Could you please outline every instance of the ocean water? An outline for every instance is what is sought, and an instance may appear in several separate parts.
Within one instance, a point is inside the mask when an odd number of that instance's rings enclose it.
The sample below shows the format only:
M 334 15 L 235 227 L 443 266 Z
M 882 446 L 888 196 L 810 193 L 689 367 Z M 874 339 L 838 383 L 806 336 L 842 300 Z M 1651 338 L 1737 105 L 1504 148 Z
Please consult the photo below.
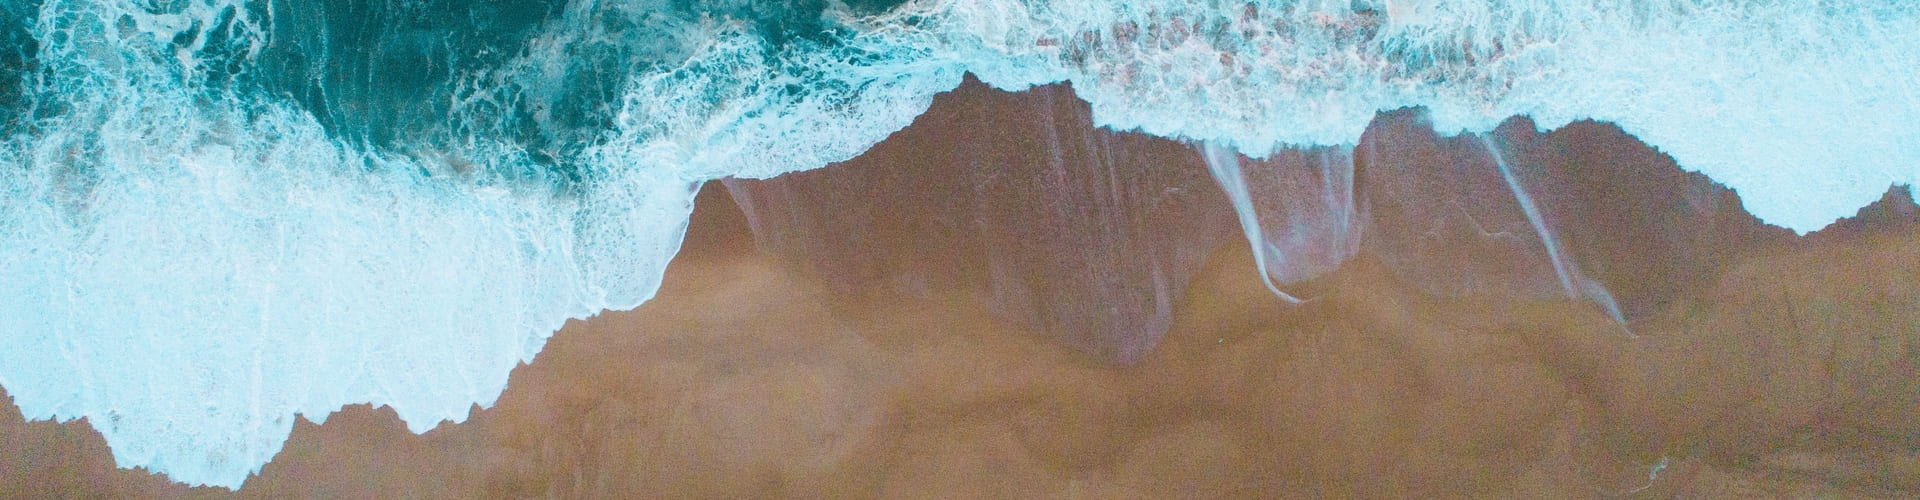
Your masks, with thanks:
M 28 418 L 88 418 L 107 440 L 120 467 L 146 466 L 183 482 L 235 487 L 279 450 L 297 413 L 318 421 L 345 403 L 390 404 L 416 433 L 495 401 L 515 364 L 529 359 L 562 322 L 650 299 L 685 230 L 696 186 L 715 177 L 763 178 L 849 159 L 900 129 L 969 73 L 1002 90 L 1069 81 L 1100 125 L 1185 141 L 1203 150 L 1274 290 L 1330 270 L 1366 244 L 1417 269 L 1419 252 L 1351 223 L 1367 210 L 1418 211 L 1418 201 L 1441 195 L 1487 200 L 1534 258 L 1520 274 L 1540 291 L 1612 302 L 1557 250 L 1562 232 L 1532 204 L 1526 167 L 1512 164 L 1494 126 L 1517 114 L 1548 130 L 1582 118 L 1608 121 L 1738 192 L 1755 216 L 1799 232 L 1815 230 L 1920 174 L 1920 6 L 1869 0 L 1296 1 L 1028 1 L 803 2 L 352 0 L 23 0 L 0 5 L 0 380 Z M 1380 112 L 1413 107 L 1433 129 L 1484 143 L 1472 190 L 1423 173 L 1391 171 L 1393 149 L 1361 135 Z M 1357 156 L 1376 166 L 1363 193 L 1352 169 Z

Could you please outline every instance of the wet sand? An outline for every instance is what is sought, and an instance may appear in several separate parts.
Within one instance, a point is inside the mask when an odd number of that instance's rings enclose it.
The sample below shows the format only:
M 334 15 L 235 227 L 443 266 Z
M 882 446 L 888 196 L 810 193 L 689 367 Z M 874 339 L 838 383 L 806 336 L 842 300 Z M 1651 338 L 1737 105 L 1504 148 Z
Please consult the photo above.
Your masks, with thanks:
M 1835 228 L 1806 238 L 1751 223 L 1732 196 L 1600 123 L 1579 124 L 1524 143 L 1573 145 L 1541 149 L 1582 167 L 1555 178 L 1544 203 L 1585 204 L 1559 223 L 1629 313 L 1631 337 L 1605 311 L 1583 300 L 1521 299 L 1496 291 L 1435 295 L 1368 250 L 1307 287 L 1317 298 L 1302 305 L 1285 305 L 1261 281 L 1245 241 L 1218 195 L 1195 194 L 1186 219 L 1151 222 L 1210 237 L 1140 245 L 1169 251 L 1151 265 L 1186 275 L 1166 298 L 1165 332 L 1135 359 L 1089 347 L 1138 339 L 1065 334 L 1081 324 L 1006 313 L 1006 305 L 1033 298 L 994 293 L 1007 257 L 964 245 L 1008 245 L 1036 229 L 1017 225 L 1003 235 L 927 235 L 952 228 L 917 219 L 980 194 L 942 195 L 940 184 L 906 177 L 895 204 L 869 208 L 881 221 L 866 238 L 802 250 L 749 220 L 727 188 L 710 182 L 699 199 L 686 245 L 670 266 L 657 298 L 635 309 L 568 323 L 532 362 L 517 368 L 498 403 L 466 421 L 413 436 L 386 407 L 347 406 L 322 424 L 298 423 L 284 450 L 237 493 L 257 497 L 1912 497 L 1920 495 L 1920 220 L 1910 202 L 1893 195 Z M 226 489 L 185 488 L 138 470 L 116 470 L 102 440 L 84 423 L 22 422 L 16 408 L 0 408 L 0 496 L 228 496 Z M 833 187 L 838 172 L 925 158 L 959 129 L 1003 129 L 1043 118 L 1090 130 L 1062 87 L 1013 95 L 972 87 L 944 96 L 922 120 L 861 158 L 811 174 Z M 1181 144 L 1122 137 L 1134 159 L 1202 169 Z M 1064 143 L 998 146 L 997 161 L 1020 161 Z M 806 192 L 799 202 L 857 196 L 731 183 L 741 193 Z M 1036 294 L 1061 293 L 1063 277 L 1024 281 Z M 991 196 L 977 219 L 1015 221 Z M 945 176 L 958 160 L 913 166 L 920 175 Z M 1150 235 L 1099 233 L 1120 242 L 1152 240 Z M 1125 318 L 1154 318 L 1150 306 L 1118 313 Z M 1035 98 L 1065 110 L 1035 116 Z M 1022 130 L 964 140 L 1005 141 Z

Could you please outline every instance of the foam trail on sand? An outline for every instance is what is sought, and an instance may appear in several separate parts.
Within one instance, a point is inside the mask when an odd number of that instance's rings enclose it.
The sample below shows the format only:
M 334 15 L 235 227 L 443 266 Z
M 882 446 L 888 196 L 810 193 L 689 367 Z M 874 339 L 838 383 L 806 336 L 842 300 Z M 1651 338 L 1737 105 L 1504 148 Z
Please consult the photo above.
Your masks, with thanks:
M 1561 286 L 1569 298 L 1585 297 L 1602 306 L 1617 323 L 1626 323 L 1618 307 L 1604 287 L 1579 275 L 1578 269 L 1568 254 L 1561 249 L 1561 245 L 1548 226 L 1538 206 L 1528 193 L 1528 189 L 1515 176 L 1513 170 L 1491 139 L 1485 136 L 1475 136 L 1492 158 L 1508 186 L 1513 193 L 1528 221 L 1539 238 Z
M 1253 256 L 1267 286 L 1283 299 L 1297 303 L 1304 298 L 1282 291 L 1286 285 L 1297 284 L 1333 270 L 1358 250 L 1364 227 L 1364 205 L 1356 189 L 1351 148 L 1338 147 L 1276 153 L 1261 161 L 1244 157 L 1226 147 L 1211 143 L 1202 145 L 1207 166 L 1234 206 L 1249 244 L 1255 249 Z
M 1415 281 L 1449 293 L 1484 292 L 1489 288 L 1519 290 L 1522 297 L 1541 298 L 1555 295 L 1592 300 L 1624 325 L 1625 320 L 1605 287 L 1582 276 L 1572 256 L 1563 248 L 1527 185 L 1488 137 L 1476 135 L 1441 142 L 1471 141 L 1485 156 L 1454 159 L 1460 169 L 1453 174 L 1428 175 L 1429 182 L 1451 186 L 1398 187 L 1421 176 L 1397 175 L 1393 171 L 1422 160 L 1381 154 L 1376 138 L 1367 142 L 1368 162 L 1395 162 L 1381 166 L 1369 183 L 1356 182 L 1356 146 L 1277 152 L 1262 160 L 1249 159 L 1217 143 L 1202 144 L 1205 162 L 1236 211 L 1266 285 L 1278 296 L 1294 304 L 1304 299 L 1283 289 L 1335 270 L 1361 248 L 1370 222 L 1367 201 L 1411 193 L 1389 204 L 1413 211 L 1387 213 L 1419 221 L 1387 221 L 1372 235 L 1389 243 L 1379 246 L 1390 260 L 1401 259 L 1403 272 L 1416 276 Z M 1514 261 L 1486 260 L 1484 255 L 1451 254 L 1435 258 L 1434 237 L 1448 233 L 1464 234 L 1467 245 L 1501 249 L 1492 253 L 1519 256 Z M 1447 191 L 1472 186 L 1475 181 L 1486 184 L 1459 197 L 1447 196 Z M 1511 202 L 1492 202 L 1472 197 L 1509 195 Z M 1539 274 L 1528 274 L 1526 262 L 1544 262 Z M 1457 211 L 1466 217 L 1453 222 L 1445 214 Z M 1490 270 L 1479 273 L 1462 271 L 1478 267 Z
M 1574 297 L 1578 295 L 1569 272 L 1570 265 L 1563 254 L 1526 189 L 1514 176 L 1501 154 L 1487 137 L 1475 136 L 1492 158 L 1502 177 L 1518 202 L 1523 213 L 1539 238 L 1561 286 L 1566 292 L 1568 297 Z

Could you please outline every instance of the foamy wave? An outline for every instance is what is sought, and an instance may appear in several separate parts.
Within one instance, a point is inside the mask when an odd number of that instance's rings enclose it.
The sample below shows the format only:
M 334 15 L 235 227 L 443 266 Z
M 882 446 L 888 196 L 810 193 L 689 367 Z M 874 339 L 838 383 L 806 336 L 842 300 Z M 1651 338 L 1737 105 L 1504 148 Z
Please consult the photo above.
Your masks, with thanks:
M 690 214 L 694 182 L 649 169 L 608 171 L 574 193 L 512 181 L 496 173 L 536 168 L 517 146 L 473 142 L 457 154 L 420 149 L 412 155 L 366 149 L 332 138 L 308 113 L 271 101 L 209 99 L 207 88 L 167 78 L 184 65 L 149 56 L 137 31 L 125 28 L 115 37 L 49 44 L 46 103 L 61 105 L 60 113 L 32 124 L 39 130 L 6 143 L 0 209 L 0 333 L 0 379 L 29 418 L 90 417 L 123 467 L 146 466 L 188 483 L 235 486 L 279 451 L 298 413 L 318 422 L 343 405 L 364 402 L 392 405 L 415 432 L 465 418 L 473 404 L 492 405 L 516 363 L 528 360 L 566 319 L 634 305 L 651 297 Z M 51 33 L 112 34 L 117 12 L 105 8 L 48 14 Z
M 916 5 L 943 20 L 985 64 L 969 65 L 989 82 L 1008 88 L 1051 79 L 1071 80 L 1104 125 L 1162 135 L 1231 142 L 1241 150 L 1263 155 L 1277 146 L 1353 144 L 1376 111 L 1424 105 L 1440 131 L 1485 132 L 1508 116 L 1527 115 L 1547 129 L 1585 118 L 1614 122 L 1678 160 L 1740 191 L 1750 210 L 1765 220 L 1803 232 L 1818 228 L 1874 199 L 1891 184 L 1920 181 L 1920 120 L 1920 31 L 1920 8 L 1887 2 L 1637 2 L 1592 0 L 1467 2 L 1387 1 L 1352 11 L 1346 2 L 1250 3 L 1174 2 L 1122 5 L 1099 2 L 958 2 Z

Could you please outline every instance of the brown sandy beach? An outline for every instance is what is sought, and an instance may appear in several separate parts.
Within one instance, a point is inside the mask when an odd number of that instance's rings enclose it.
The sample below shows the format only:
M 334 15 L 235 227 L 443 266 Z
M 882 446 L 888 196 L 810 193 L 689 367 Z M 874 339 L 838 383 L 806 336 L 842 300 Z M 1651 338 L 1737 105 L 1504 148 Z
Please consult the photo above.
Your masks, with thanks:
M 141 497 L 922 497 L 1056 498 L 1215 497 L 1920 497 L 1920 212 L 1900 189 L 1827 230 L 1802 237 L 1763 225 L 1740 209 L 1738 198 L 1609 125 L 1581 122 L 1547 134 L 1518 119 L 1497 132 L 1521 160 L 1545 163 L 1542 198 L 1585 271 L 1618 298 L 1628 330 L 1591 302 L 1519 296 L 1493 287 L 1466 294 L 1435 293 L 1374 247 L 1299 289 L 1316 299 L 1289 306 L 1266 289 L 1231 209 L 1188 144 L 1093 128 L 1084 104 L 1061 85 L 1008 95 L 969 81 L 909 127 L 855 160 L 770 180 L 710 182 L 700 195 L 689 234 L 656 298 L 638 308 L 567 323 L 532 362 L 516 369 L 497 405 L 422 435 L 411 435 L 390 409 L 351 405 L 316 426 L 301 420 L 281 453 L 238 491 L 179 486 L 140 470 L 116 470 L 106 447 L 86 423 L 25 422 L 11 405 L 0 409 L 0 497 L 128 496 Z M 1413 161 L 1448 162 L 1470 145 L 1420 129 L 1412 111 L 1386 113 L 1368 133 Z M 1109 271 L 1113 281 L 1083 282 L 1073 266 Z M 1383 226 L 1422 214 L 1374 212 Z

